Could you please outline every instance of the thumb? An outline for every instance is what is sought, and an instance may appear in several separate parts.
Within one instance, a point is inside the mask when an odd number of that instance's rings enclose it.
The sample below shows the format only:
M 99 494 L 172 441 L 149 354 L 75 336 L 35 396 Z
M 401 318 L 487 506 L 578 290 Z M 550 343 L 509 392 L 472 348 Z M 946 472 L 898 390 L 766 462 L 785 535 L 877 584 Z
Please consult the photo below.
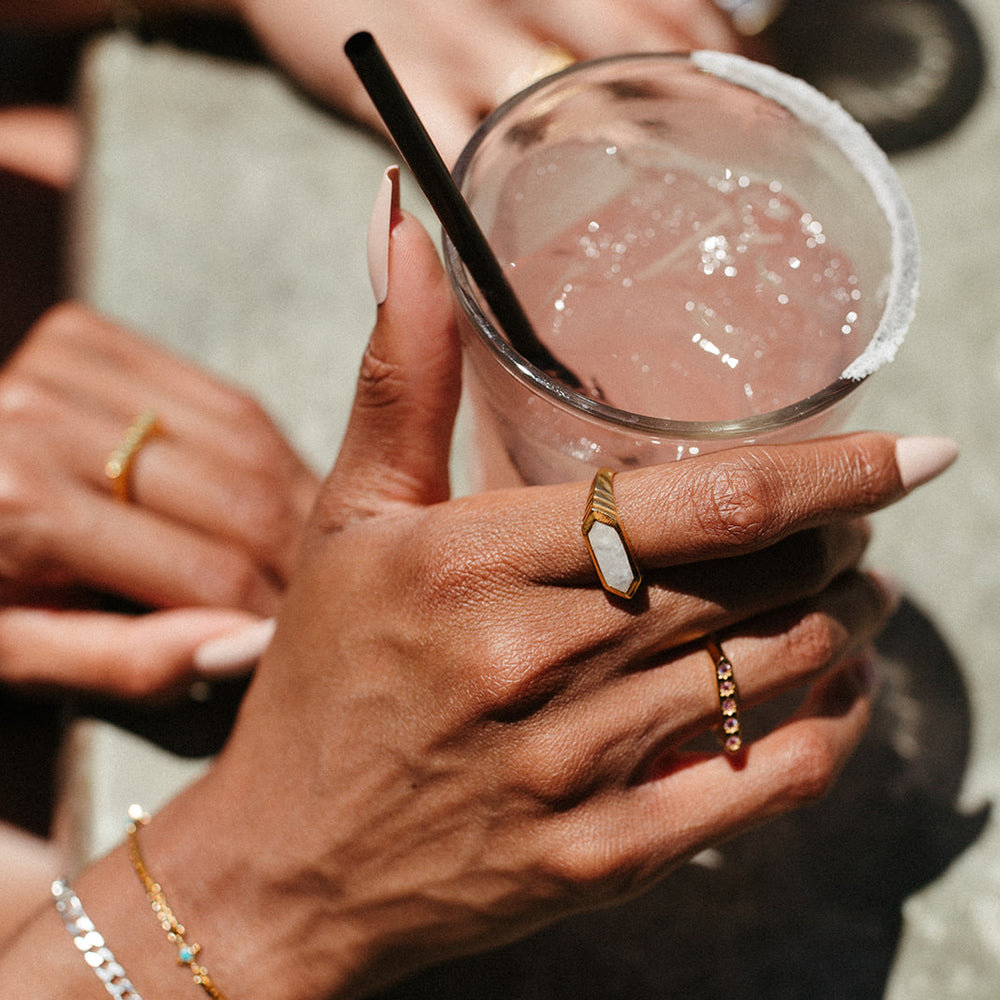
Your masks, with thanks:
M 372 216 L 368 244 L 369 268 L 378 308 L 377 320 L 363 359 L 350 419 L 341 450 L 320 502 L 321 525 L 327 530 L 337 530 L 356 518 L 370 516 L 396 505 L 426 505 L 447 499 L 450 493 L 448 466 L 451 438 L 460 396 L 461 354 L 447 281 L 433 243 L 418 221 L 399 209 L 399 169 L 391 166 L 384 174 Z

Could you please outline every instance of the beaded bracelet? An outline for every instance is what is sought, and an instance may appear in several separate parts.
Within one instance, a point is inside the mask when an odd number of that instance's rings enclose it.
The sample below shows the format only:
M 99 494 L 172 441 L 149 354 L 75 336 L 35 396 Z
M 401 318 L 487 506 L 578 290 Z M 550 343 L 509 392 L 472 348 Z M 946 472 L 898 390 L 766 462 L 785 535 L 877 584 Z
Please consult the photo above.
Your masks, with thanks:
M 156 915 L 169 940 L 177 947 L 179 964 L 187 966 L 191 972 L 195 983 L 203 989 L 214 1000 L 225 1000 L 224 996 L 215 985 L 206 969 L 196 959 L 201 950 L 200 945 L 188 943 L 185 939 L 186 930 L 175 917 L 164 896 L 162 888 L 149 874 L 139 849 L 138 830 L 149 822 L 149 816 L 138 806 L 132 805 L 129 810 L 129 822 L 126 828 L 128 836 L 128 850 L 131 863 L 141 881 Z
M 141 1000 L 140 996 L 126 976 L 124 970 L 105 943 L 104 939 L 85 912 L 76 894 L 65 879 L 59 879 L 52 883 L 51 891 L 56 908 L 62 918 L 64 925 L 87 964 L 103 983 L 108 993 L 119 1000 Z

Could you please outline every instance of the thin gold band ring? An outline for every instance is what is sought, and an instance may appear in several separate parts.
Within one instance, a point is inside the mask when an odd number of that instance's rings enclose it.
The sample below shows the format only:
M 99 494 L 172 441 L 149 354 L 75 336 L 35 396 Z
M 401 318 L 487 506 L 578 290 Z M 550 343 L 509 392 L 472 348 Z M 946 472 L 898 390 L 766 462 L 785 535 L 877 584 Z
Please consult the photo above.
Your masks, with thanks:
M 155 412 L 151 409 L 146 409 L 139 414 L 128 427 L 120 443 L 111 453 L 105 463 L 104 472 L 117 501 L 127 504 L 133 501 L 130 482 L 132 466 L 141 448 L 153 437 L 163 432 Z

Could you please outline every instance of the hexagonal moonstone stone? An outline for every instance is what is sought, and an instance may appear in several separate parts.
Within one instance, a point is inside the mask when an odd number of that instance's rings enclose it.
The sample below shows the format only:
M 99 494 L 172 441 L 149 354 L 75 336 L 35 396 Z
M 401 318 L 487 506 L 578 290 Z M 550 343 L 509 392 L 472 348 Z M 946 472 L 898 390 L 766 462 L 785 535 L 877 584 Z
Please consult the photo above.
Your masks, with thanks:
M 639 579 L 632 566 L 622 538 L 614 528 L 599 521 L 594 521 L 588 529 L 587 538 L 593 557 L 608 588 L 626 597 Z

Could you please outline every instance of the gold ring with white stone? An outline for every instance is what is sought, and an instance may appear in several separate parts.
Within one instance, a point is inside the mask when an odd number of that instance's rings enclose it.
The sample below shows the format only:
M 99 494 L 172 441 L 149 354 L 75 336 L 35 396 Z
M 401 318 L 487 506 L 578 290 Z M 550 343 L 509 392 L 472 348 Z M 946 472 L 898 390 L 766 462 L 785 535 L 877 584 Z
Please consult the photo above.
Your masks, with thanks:
M 602 586 L 607 592 L 629 600 L 636 592 L 641 584 L 642 576 L 623 527 L 619 519 L 613 491 L 614 471 L 609 468 L 601 468 L 595 476 L 588 499 L 582 530 L 587 547 Z

